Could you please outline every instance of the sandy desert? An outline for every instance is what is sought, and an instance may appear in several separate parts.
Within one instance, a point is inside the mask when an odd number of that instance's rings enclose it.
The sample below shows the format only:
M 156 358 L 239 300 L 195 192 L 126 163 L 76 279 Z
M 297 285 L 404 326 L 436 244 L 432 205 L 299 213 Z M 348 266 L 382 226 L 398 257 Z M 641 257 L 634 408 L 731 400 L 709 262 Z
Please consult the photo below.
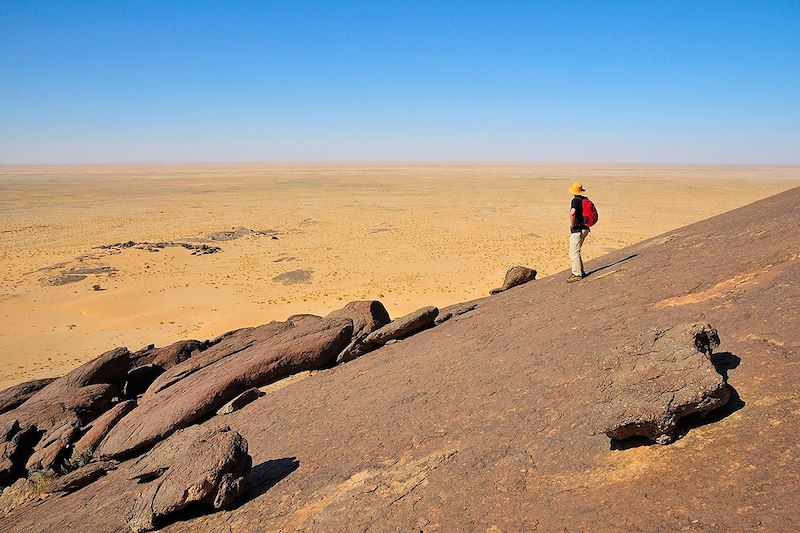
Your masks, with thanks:
M 600 211 L 600 221 L 584 245 L 584 257 L 591 259 L 649 237 L 727 211 L 800 184 L 800 167 L 571 165 L 421 165 L 268 164 L 263 165 L 82 167 L 0 167 L 0 319 L 0 389 L 28 379 L 56 376 L 116 345 L 137 349 L 148 343 L 164 344 L 183 338 L 207 339 L 232 329 L 284 318 L 295 313 L 325 314 L 351 300 L 378 298 L 395 317 L 427 304 L 442 306 L 482 296 L 501 282 L 506 269 L 515 264 L 534 267 L 541 277 L 566 269 L 568 185 L 580 179 Z

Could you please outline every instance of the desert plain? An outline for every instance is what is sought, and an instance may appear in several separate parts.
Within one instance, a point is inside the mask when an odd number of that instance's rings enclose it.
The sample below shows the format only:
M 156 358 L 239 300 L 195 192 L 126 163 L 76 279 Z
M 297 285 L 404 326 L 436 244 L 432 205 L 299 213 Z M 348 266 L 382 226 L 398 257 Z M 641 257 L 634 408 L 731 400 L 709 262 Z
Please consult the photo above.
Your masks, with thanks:
M 644 239 L 736 208 L 800 184 L 800 167 L 577 165 L 250 164 L 246 165 L 192 165 L 0 167 L 0 389 L 28 379 L 57 376 L 117 345 L 134 350 L 151 343 L 160 345 L 184 338 L 208 339 L 231 329 L 283 319 L 294 313 L 325 314 L 351 300 L 380 299 L 394 318 L 425 305 L 443 306 L 483 296 L 499 284 L 510 265 L 535 267 L 541 277 L 567 269 L 569 185 L 579 179 L 598 208 L 601 218 L 584 245 L 584 259 L 592 259 Z

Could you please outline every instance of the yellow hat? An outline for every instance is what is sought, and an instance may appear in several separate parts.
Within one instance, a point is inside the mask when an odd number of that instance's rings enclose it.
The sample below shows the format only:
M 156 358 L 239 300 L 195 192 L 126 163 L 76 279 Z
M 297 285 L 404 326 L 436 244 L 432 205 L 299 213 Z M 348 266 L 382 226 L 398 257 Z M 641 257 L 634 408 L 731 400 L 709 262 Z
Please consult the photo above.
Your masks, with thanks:
M 581 182 L 575 182 L 570 186 L 570 191 L 571 193 L 576 195 L 582 192 L 585 192 L 585 189 L 583 187 Z

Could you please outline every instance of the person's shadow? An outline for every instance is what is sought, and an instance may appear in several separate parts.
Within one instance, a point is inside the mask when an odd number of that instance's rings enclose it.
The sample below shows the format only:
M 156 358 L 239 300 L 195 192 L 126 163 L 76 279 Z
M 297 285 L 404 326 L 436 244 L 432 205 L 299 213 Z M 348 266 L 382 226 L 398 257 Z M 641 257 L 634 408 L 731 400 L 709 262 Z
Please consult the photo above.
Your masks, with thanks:
M 585 278 L 591 275 L 619 264 L 625 262 L 634 258 L 638 256 L 638 254 L 633 254 L 618 260 L 614 262 L 592 270 L 585 273 Z

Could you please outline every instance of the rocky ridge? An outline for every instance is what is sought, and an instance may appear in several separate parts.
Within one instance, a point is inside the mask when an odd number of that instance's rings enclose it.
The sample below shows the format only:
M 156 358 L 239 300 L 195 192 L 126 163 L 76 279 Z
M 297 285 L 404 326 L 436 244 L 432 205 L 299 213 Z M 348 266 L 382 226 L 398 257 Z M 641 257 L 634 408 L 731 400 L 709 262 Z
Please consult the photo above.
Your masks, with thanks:
M 55 530 L 144 531 L 160 526 L 167 530 L 428 530 L 613 529 L 649 531 L 668 529 L 796 529 L 792 503 L 798 500 L 797 408 L 800 295 L 800 238 L 767 213 L 789 211 L 800 199 L 800 189 L 793 190 L 587 263 L 588 279 L 574 285 L 563 284 L 567 272 L 513 288 L 517 279 L 535 279 L 535 272 L 517 269 L 496 295 L 442 309 L 426 308 L 392 321 L 379 301 L 355 302 L 325 317 L 298 315 L 284 321 L 233 331 L 209 341 L 182 341 L 166 348 L 115 349 L 55 380 L 1 392 L 14 405 L 0 415 L 0 483 L 7 486 L 0 498 L 3 531 Z M 257 389 L 303 370 L 325 370 L 263 397 Z M 733 482 L 760 490 L 732 492 Z

